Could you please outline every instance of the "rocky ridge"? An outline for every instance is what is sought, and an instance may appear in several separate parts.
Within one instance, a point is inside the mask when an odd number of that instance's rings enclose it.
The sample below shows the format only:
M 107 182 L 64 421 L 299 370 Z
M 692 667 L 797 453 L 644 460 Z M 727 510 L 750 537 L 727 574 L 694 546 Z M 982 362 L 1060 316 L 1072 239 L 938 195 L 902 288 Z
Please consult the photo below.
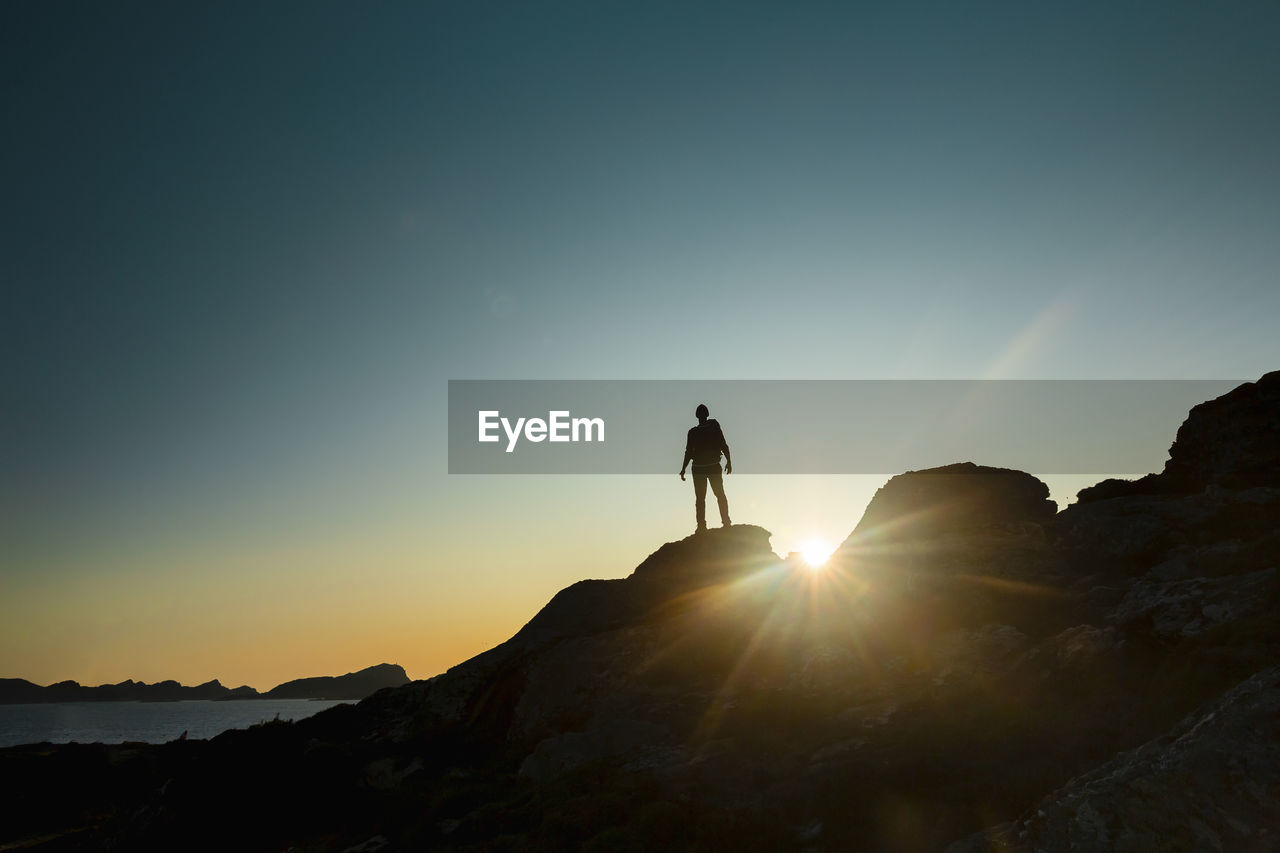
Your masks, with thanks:
M 156 747 L 0 750 L 0 768 L 28 780 L 0 839 L 48 839 L 32 849 L 175 849 L 691 850 L 1046 851 L 1276 849 L 1280 831 L 1280 669 L 1280 469 L 1271 436 L 1276 373 L 1193 409 L 1161 475 L 1082 494 L 1080 501 L 1055 514 L 1043 484 L 1028 474 L 967 464 L 899 475 L 886 484 L 825 572 L 814 573 L 772 554 L 766 530 L 744 524 L 666 544 L 623 579 L 582 581 L 562 591 L 510 640 L 434 678 L 398 687 L 300 721 Z
M 248 686 L 228 688 L 215 679 L 196 686 L 185 686 L 174 680 L 146 683 L 130 679 L 120 683 L 88 686 L 69 680 L 45 686 L 40 686 L 24 679 L 0 679 L 0 704 L 31 703 L 136 701 L 157 702 L 192 700 L 230 700 L 263 698 L 340 699 L 360 700 L 385 687 L 393 687 L 409 683 L 410 679 L 402 667 L 394 664 L 382 663 L 345 675 L 297 679 L 283 683 L 264 693 Z

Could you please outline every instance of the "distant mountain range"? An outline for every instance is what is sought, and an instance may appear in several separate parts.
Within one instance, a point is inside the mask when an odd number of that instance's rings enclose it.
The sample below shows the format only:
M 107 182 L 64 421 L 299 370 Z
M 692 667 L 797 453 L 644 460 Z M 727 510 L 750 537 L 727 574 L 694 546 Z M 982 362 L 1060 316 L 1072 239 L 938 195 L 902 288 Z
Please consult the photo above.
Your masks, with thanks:
M 93 701 L 153 701 L 264 699 L 299 699 L 360 700 L 385 687 L 397 687 L 411 682 L 405 671 L 400 665 L 384 663 L 343 675 L 303 678 L 283 683 L 262 694 L 250 686 L 228 688 L 215 679 L 196 686 L 185 686 L 172 679 L 150 684 L 131 680 L 113 684 L 86 686 L 70 680 L 42 687 L 24 679 L 0 678 L 0 704 L 76 702 Z

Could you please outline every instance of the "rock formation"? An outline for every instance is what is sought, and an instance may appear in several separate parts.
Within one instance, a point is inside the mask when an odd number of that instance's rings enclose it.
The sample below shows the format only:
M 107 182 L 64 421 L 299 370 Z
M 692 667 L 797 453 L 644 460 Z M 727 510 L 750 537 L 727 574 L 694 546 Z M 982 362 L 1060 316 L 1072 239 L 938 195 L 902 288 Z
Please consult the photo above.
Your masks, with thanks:
M 877 492 L 854 531 L 855 536 L 880 539 L 913 540 L 947 534 L 962 534 L 997 525 L 1040 524 L 1052 519 L 1057 509 L 1044 482 L 1024 472 L 978 465 L 969 462 L 905 473 L 892 478 Z
M 1110 479 L 1081 491 L 1078 496 L 1080 503 L 1130 495 L 1188 494 L 1212 487 L 1236 490 L 1260 487 L 1280 487 L 1280 371 L 1272 371 L 1255 382 L 1245 383 L 1220 397 L 1195 406 L 1179 429 L 1162 472 L 1131 481 Z
M 1280 533 L 1280 475 L 1269 421 L 1276 373 L 1193 410 L 1156 485 L 1080 502 L 1055 515 L 1043 484 L 1027 474 L 966 464 L 896 476 L 881 490 L 826 572 L 812 573 L 773 555 L 764 529 L 739 525 L 663 545 L 624 579 L 581 581 L 560 592 L 510 640 L 431 679 L 410 683 L 292 724 L 272 723 L 202 741 L 126 747 L 21 747 L 0 751 L 0 775 L 27 780 L 0 826 L 0 842 L 47 844 L 47 849 L 552 850 L 1058 851 L 1276 849 L 1280 833 Z

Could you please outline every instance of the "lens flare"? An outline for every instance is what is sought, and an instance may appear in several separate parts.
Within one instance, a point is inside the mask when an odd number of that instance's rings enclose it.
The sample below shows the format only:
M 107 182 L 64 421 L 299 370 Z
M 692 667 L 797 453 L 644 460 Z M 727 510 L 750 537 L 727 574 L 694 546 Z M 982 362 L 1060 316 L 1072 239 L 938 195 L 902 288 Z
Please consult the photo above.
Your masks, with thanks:
M 810 539 L 804 543 L 801 549 L 801 553 L 806 564 L 813 570 L 818 570 L 823 568 L 833 552 L 833 547 L 823 539 Z

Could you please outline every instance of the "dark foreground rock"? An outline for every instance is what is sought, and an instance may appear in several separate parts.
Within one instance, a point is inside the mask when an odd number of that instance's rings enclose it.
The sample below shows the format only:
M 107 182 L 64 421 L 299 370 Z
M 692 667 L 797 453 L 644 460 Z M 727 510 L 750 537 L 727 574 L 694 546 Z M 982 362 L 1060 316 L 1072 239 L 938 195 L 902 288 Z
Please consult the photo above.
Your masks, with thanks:
M 1280 689 L 1280 489 L 1248 483 L 1194 492 L 1130 495 L 1047 513 L 1044 486 L 1028 474 L 952 465 L 942 480 L 917 472 L 891 481 L 826 571 L 816 573 L 773 555 L 764 529 L 739 525 L 664 545 L 624 579 L 583 581 L 562 591 L 510 640 L 428 681 L 413 682 L 292 724 L 268 724 L 203 742 L 73 748 L 42 746 L 0 750 L 0 775 L 26 783 L 0 816 L 0 844 L 22 841 L 31 849 L 446 850 L 944 850 L 1276 850 Z
M 947 853 L 986 853 L 990 851 L 1032 851 L 1050 853 L 1061 851 L 1130 851 L 1275 850 L 1280 844 L 1275 830 L 1280 824 L 1280 667 L 1268 667 L 1188 717 L 1167 734 L 1113 758 L 1039 801 L 1030 816 L 993 828 L 948 848 Z

